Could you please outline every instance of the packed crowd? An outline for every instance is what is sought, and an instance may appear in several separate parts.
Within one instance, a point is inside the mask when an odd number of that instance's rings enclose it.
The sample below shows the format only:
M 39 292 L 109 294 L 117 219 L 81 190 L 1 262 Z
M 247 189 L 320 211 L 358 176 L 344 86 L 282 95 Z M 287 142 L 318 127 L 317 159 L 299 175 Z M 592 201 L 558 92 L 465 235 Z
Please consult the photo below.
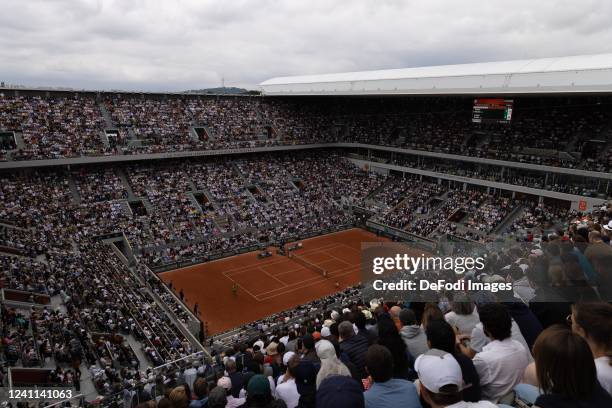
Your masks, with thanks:
M 25 256 L 0 256 L 1 287 L 46 294 L 61 299 L 61 308 L 41 307 L 27 312 L 2 308 L 3 360 L 13 365 L 54 365 L 52 383 L 76 385 L 86 369 L 100 394 L 113 397 L 124 391 L 144 401 L 146 394 L 136 385 L 155 382 L 140 366 L 140 352 L 153 367 L 194 354 L 195 350 L 181 328 L 194 318 L 147 267 L 209 256 L 350 225 L 356 220 L 349 209 L 372 200 L 382 202 L 385 209 L 375 219 L 424 237 L 445 233 L 480 240 L 499 228 L 518 203 L 504 196 L 426 178 L 386 176 L 360 169 L 334 151 L 294 155 L 247 156 L 234 160 L 175 162 L 107 168 L 81 168 L 44 172 L 39 171 L 0 175 L 0 219 L 4 223 L 0 243 L 26 251 Z M 412 304 L 387 304 L 372 308 L 357 301 L 363 294 L 358 287 L 341 293 L 255 323 L 212 343 L 217 352 L 219 373 L 250 350 L 253 364 L 236 372 L 267 375 L 268 391 L 259 379 L 265 398 L 252 400 L 257 393 L 244 381 L 232 397 L 247 404 L 312 404 L 319 396 L 317 376 L 318 360 L 330 358 L 330 367 L 321 363 L 319 372 L 338 370 L 359 381 L 342 385 L 353 388 L 356 397 L 373 407 L 388 401 L 384 390 L 404 392 L 406 387 L 413 390 L 399 399 L 436 407 L 435 396 L 419 373 L 418 353 L 398 353 L 403 326 L 419 326 L 426 337 L 428 322 Z M 574 300 L 610 299 L 600 283 L 610 262 L 610 214 L 605 211 L 574 221 L 569 211 L 522 201 L 522 212 L 506 227 L 511 236 L 539 247 L 505 260 L 508 266 L 523 259 L 527 269 L 510 267 L 507 272 L 490 273 L 488 279 L 515 279 L 543 289 L 547 282 L 564 289 L 568 282 L 582 281 L 575 267 L 588 268 L 586 286 L 572 294 Z M 97 241 L 97 236 L 124 233 L 137 258 L 138 268 L 130 271 L 115 254 L 114 249 Z M 500 386 L 474 363 L 483 387 L 492 380 L 492 391 L 482 391 L 478 398 L 496 401 L 518 385 L 514 380 Z M 314 391 L 296 392 L 284 382 L 299 384 L 303 360 L 313 360 L 305 384 L 316 384 Z M 355 355 L 346 350 L 360 332 L 384 348 L 364 349 Z M 467 354 L 485 352 L 486 327 L 478 332 L 461 330 L 472 337 Z M 177 404 L 205 399 L 204 385 L 196 394 L 191 381 Z M 571 222 L 572 228 L 548 234 L 542 230 L 553 228 L 560 221 Z M 528 292 L 520 298 L 531 307 L 543 327 L 543 311 L 536 311 Z M 595 245 L 599 253 L 584 248 L 584 260 L 574 249 L 579 243 Z M 404 325 L 393 307 L 413 311 L 416 320 L 405 316 Z M 528 355 L 537 335 L 525 339 L 527 360 L 538 357 Z M 559 253 L 541 247 L 542 242 L 559 242 Z M 383 362 L 394 372 L 376 372 L 376 362 Z M 546 268 L 545 277 L 524 272 Z M 448 311 L 442 298 L 437 306 L 442 314 Z M 319 356 L 316 343 L 325 345 L 324 357 Z M 289 356 L 284 364 L 282 360 L 289 350 L 304 357 Z M 452 398 L 461 398 L 462 382 Z M 510 313 L 520 329 L 521 323 L 511 309 Z M 227 380 L 221 378 L 221 387 L 227 388 Z M 504 320 L 497 310 L 495 320 Z M 183 381 L 175 377 L 169 384 Z M 486 315 L 477 303 L 478 313 Z
M 515 100 L 512 124 L 476 124 L 472 122 L 472 100 L 468 98 L 410 98 L 386 100 L 354 99 L 316 99 L 302 100 L 270 99 L 257 97 L 135 96 L 109 94 L 98 99 L 91 95 L 41 97 L 0 95 L 0 129 L 22 132 L 26 148 L 12 154 L 12 159 L 21 160 L 89 155 L 151 153 L 345 141 L 401 147 L 413 149 L 573 168 L 579 168 L 607 172 L 610 167 L 609 141 L 612 119 L 609 112 L 609 99 L 602 97 L 573 97 L 523 98 Z M 105 144 L 102 135 L 110 127 L 116 128 L 117 136 Z M 592 152 L 591 140 L 597 140 L 596 151 Z
M 186 392 L 179 403 L 197 406 L 205 401 L 222 406 L 271 407 L 398 407 L 493 407 L 498 406 L 581 407 L 606 407 L 612 403 L 612 308 L 608 302 L 612 295 L 611 259 L 612 205 L 585 217 L 566 217 L 570 227 L 556 227 L 547 235 L 540 226 L 550 228 L 550 224 L 539 224 L 524 236 L 516 235 L 517 245 L 494 251 L 485 271 L 468 273 L 458 278 L 483 282 L 514 282 L 513 291 L 506 293 L 481 292 L 471 296 L 461 292 L 439 292 L 435 300 L 421 301 L 417 298 L 399 302 L 377 299 L 365 304 L 366 292 L 356 287 L 326 299 L 255 322 L 230 336 L 223 335 L 212 345 L 218 368 L 215 375 L 206 377 L 207 392 L 179 385 Z M 553 215 L 533 212 L 526 218 L 542 220 Z M 166 396 L 174 403 L 172 392 Z

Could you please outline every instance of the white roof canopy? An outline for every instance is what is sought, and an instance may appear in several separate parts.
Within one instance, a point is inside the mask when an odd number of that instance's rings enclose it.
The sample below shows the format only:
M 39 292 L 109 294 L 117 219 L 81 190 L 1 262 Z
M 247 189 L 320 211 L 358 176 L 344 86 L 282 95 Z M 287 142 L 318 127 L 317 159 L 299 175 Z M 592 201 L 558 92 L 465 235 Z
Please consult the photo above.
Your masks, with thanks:
M 591 55 L 465 64 L 328 74 L 272 78 L 259 84 L 264 95 L 399 95 L 488 94 L 612 92 L 612 54 Z

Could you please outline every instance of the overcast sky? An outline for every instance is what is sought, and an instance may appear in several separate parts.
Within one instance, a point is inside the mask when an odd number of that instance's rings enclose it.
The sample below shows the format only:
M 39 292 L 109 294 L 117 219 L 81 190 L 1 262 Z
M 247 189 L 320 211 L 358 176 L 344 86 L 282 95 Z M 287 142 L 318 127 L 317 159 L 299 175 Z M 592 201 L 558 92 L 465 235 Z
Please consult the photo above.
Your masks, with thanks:
M 220 86 L 223 77 L 226 85 L 255 88 L 258 83 L 275 76 L 324 73 L 514 59 L 612 52 L 612 1 L 582 0 L 561 1 L 537 0 L 494 1 L 436 0 L 160 0 L 0 0 L 0 81 L 31 86 L 62 86 L 92 89 L 115 89 L 157 91 L 175 91 Z

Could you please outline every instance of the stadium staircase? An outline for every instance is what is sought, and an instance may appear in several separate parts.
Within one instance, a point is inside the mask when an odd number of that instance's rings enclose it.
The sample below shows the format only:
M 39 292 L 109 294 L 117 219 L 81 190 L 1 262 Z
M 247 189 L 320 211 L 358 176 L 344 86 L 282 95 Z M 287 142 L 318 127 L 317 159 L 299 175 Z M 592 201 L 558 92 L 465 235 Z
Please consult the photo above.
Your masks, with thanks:
M 154 208 L 148 198 L 144 197 L 140 198 L 140 199 L 147 212 L 147 214 L 153 214 L 154 212 Z
M 73 202 L 77 205 L 81 203 L 81 198 L 75 181 L 73 176 L 70 172 L 67 177 L 69 188 L 70 189 L 73 200 Z
M 27 148 L 23 139 L 23 134 L 20 132 L 15 132 L 14 134 L 15 138 L 16 150 L 23 149 Z
M 506 217 L 492 232 L 494 234 L 500 234 L 516 220 L 522 216 L 525 210 L 524 205 L 520 204 L 513 209 Z
M 135 196 L 131 187 L 131 185 L 127 176 L 122 168 L 116 168 L 115 171 L 117 176 L 118 176 L 127 192 L 128 192 L 128 199 L 131 200 L 138 198 Z
M 106 106 L 104 102 L 100 101 L 98 105 L 99 105 L 100 111 L 101 112 L 105 122 L 105 127 L 108 129 L 112 129 L 116 128 L 116 126 L 113 122 L 111 115 Z

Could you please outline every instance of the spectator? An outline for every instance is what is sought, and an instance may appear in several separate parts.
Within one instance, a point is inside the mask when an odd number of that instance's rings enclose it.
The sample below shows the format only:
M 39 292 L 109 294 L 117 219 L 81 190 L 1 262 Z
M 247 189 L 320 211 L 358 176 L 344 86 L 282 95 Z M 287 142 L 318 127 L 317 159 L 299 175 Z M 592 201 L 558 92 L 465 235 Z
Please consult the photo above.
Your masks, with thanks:
M 369 347 L 366 356 L 366 367 L 372 381 L 370 388 L 364 394 L 365 404 L 366 408 L 394 408 L 398 407 L 413 408 L 419 408 L 421 407 L 415 386 L 412 382 L 401 379 L 393 378 L 393 358 L 390 351 L 386 347 L 379 345 L 373 345 Z
M 512 321 L 505 306 L 495 303 L 489 303 L 479 308 L 479 314 L 485 335 L 492 341 L 482 348 L 482 351 L 474 355 L 473 362 L 479 377 L 482 390 L 482 396 L 486 399 L 495 402 L 502 400 L 502 404 L 515 386 L 519 383 L 526 368 L 529 363 L 529 352 L 521 343 L 511 338 Z M 459 345 L 464 354 L 471 355 L 460 341 Z
M 465 402 L 461 392 L 463 384 L 461 368 L 453 356 L 447 352 L 433 348 L 427 352 L 418 357 L 415 363 L 415 369 L 419 378 L 420 395 L 426 403 L 433 408 L 450 407 L 472 407 L 493 408 L 497 406 L 492 403 L 487 401 Z M 438 322 L 431 322 L 430 325 Z
M 316 408 L 365 408 L 364 394 L 361 385 L 350 377 L 334 375 L 326 378 L 318 385 L 316 396 Z
M 469 402 L 478 402 L 481 398 L 481 393 L 480 380 L 477 372 L 471 359 L 457 351 L 455 340 L 455 333 L 452 327 L 445 321 L 438 320 L 430 323 L 426 329 L 427 340 L 429 348 L 441 350 L 452 355 L 455 359 L 461 368 L 463 383 L 463 400 Z
M 300 395 L 297 389 L 297 386 L 295 380 L 295 374 L 296 368 L 300 361 L 299 357 L 292 352 L 287 352 L 283 357 L 283 362 L 287 369 L 284 375 L 280 375 L 276 388 L 276 394 L 277 398 L 283 400 L 287 406 L 287 408 L 294 408 L 298 406 Z
M 232 393 L 232 383 L 230 378 L 226 376 L 220 378 L 217 382 L 217 386 L 225 390 L 227 395 L 226 396 L 227 401 L 226 406 L 228 408 L 235 408 L 241 406 L 245 403 L 245 398 L 234 397 Z
M 337 358 L 336 349 L 332 343 L 326 340 L 320 340 L 316 346 L 316 351 L 321 362 L 321 366 L 317 374 L 316 381 L 317 388 L 319 388 L 322 381 L 331 376 L 351 376 L 351 373 L 347 367 Z
M 572 331 L 583 337 L 587 342 L 594 357 L 598 380 L 604 389 L 612 396 L 612 306 L 607 303 L 579 303 L 572 306 L 571 322 L 572 326 Z
M 405 308 L 400 312 L 399 317 L 402 326 L 400 330 L 400 335 L 406 346 L 408 352 L 415 358 L 422 354 L 428 350 L 427 339 L 420 325 L 417 324 L 415 313 L 410 309 Z
M 272 395 L 269 380 L 264 376 L 260 374 L 257 374 L 248 381 L 246 402 L 239 406 L 246 408 L 285 408 L 287 404 L 282 400 L 275 400 Z
M 207 408 L 225 408 L 227 404 L 227 393 L 225 389 L 217 386 L 210 391 L 208 398 Z
M 315 347 L 315 342 L 313 336 L 310 334 L 306 334 L 303 338 L 302 347 L 303 345 L 302 355 L 302 359 L 311 362 L 315 364 L 320 364 L 320 360 L 317 354 Z
M 231 381 L 232 387 L 232 396 L 235 398 L 239 398 L 240 391 L 243 387 L 244 383 L 244 378 L 243 373 L 237 372 L 236 361 L 231 359 L 230 359 L 225 363 L 225 368 L 228 376 Z
M 208 400 L 208 385 L 207 381 L 203 378 L 199 377 L 194 381 L 193 390 L 196 398 L 189 403 L 189 408 L 203 408 L 207 406 Z
M 535 405 L 543 408 L 586 407 L 603 407 L 612 406 L 612 396 L 603 389 L 597 379 L 597 374 L 593 356 L 586 341 L 563 326 L 551 326 L 538 337 L 534 346 L 534 352 L 537 377 L 542 394 L 535 401 Z
M 377 343 L 387 348 L 391 353 L 393 357 L 393 377 L 396 378 L 409 379 L 409 362 L 413 361 L 413 357 L 409 353 L 405 344 L 398 332 L 395 323 L 387 313 L 379 314 L 377 328 L 378 326 L 378 338 Z
M 362 336 L 356 336 L 352 324 L 348 321 L 343 321 L 338 327 L 340 346 L 341 352 L 346 354 L 351 363 L 355 366 L 355 370 L 358 377 L 357 380 L 361 380 L 367 376 L 365 369 L 365 355 L 368 349 L 368 343 L 366 338 Z
M 464 293 L 456 293 L 451 304 L 451 310 L 444 317 L 451 326 L 457 329 L 459 333 L 469 335 L 480 320 L 474 304 L 468 298 Z
M 172 408 L 188 408 L 190 401 L 190 395 L 186 387 L 183 385 L 175 388 L 170 392 L 169 399 L 172 404 Z
M 300 396 L 298 406 L 300 408 L 314 408 L 316 401 L 316 381 L 317 371 L 315 365 L 311 362 L 307 360 L 301 360 L 294 369 L 295 379 L 297 390 Z

